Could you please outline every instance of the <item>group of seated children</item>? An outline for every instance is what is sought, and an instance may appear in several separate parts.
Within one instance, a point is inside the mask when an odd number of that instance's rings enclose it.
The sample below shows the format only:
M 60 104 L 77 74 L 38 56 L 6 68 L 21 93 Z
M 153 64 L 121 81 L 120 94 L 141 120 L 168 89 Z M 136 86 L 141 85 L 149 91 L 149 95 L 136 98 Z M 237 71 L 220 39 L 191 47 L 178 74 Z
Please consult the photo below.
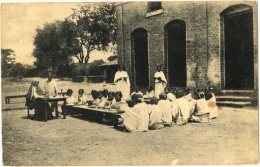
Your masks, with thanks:
M 122 99 L 123 96 L 121 92 L 110 92 L 106 89 L 100 91 L 92 90 L 91 93 L 93 99 L 88 99 L 84 94 L 84 90 L 82 89 L 79 90 L 78 101 L 74 100 L 72 96 L 72 91 L 69 89 L 67 93 L 68 98 L 66 103 L 78 103 L 85 104 L 91 107 L 106 108 L 112 110 L 116 110 L 121 113 L 120 115 L 119 122 L 120 126 L 126 131 L 130 132 L 154 130 L 162 128 L 166 126 L 170 127 L 175 124 L 178 125 L 185 125 L 188 121 L 201 122 L 208 122 L 208 118 L 214 118 L 218 117 L 218 110 L 216 104 L 216 99 L 213 93 L 213 87 L 208 87 L 203 91 L 196 89 L 191 93 L 189 89 L 177 89 L 171 92 L 170 88 L 166 87 L 163 93 L 159 94 L 159 99 L 157 99 L 151 95 L 153 91 L 151 87 L 144 96 L 142 92 L 137 90 L 131 94 L 131 101 L 127 101 L 127 102 Z M 101 120 L 105 122 L 112 122 L 112 118 L 107 115 L 103 115 Z M 144 102 L 144 98 L 150 98 L 149 104 Z

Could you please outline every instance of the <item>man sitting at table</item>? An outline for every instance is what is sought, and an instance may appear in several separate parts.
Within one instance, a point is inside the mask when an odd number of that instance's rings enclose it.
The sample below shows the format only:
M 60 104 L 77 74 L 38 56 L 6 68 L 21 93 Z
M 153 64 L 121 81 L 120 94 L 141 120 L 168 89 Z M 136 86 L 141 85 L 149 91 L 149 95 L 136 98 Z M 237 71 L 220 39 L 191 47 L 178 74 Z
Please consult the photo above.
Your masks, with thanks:
M 40 118 L 38 117 L 45 114 L 44 113 L 42 110 L 44 104 L 36 101 L 34 100 L 41 97 L 44 97 L 41 95 L 42 93 L 39 87 L 38 88 L 39 81 L 32 81 L 31 85 L 26 96 L 26 102 L 25 106 L 27 106 L 29 110 L 35 109 L 35 113 L 33 118 L 31 119 L 36 119 Z

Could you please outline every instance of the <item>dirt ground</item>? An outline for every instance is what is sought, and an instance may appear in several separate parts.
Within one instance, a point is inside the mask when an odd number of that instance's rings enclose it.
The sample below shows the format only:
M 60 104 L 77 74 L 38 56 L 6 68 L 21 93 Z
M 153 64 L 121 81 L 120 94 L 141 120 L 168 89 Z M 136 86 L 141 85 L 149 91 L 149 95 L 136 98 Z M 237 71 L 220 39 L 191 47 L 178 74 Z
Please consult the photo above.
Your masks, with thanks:
M 219 109 L 219 118 L 210 121 L 210 123 L 190 123 L 186 125 L 169 127 L 154 131 L 130 133 L 120 131 L 113 128 L 113 126 L 81 119 L 81 117 L 73 117 L 69 116 L 65 119 L 60 118 L 47 121 L 48 122 L 35 121 L 27 118 L 27 110 L 2 110 L 2 135 L 3 165 L 12 166 L 89 166 L 93 165 L 97 166 L 128 165 L 198 165 L 254 164 L 257 164 L 259 160 L 259 135 L 258 108 L 232 108 L 224 107 Z M 2 86 L 2 90 L 5 95 L 11 88 L 11 85 Z M 93 87 L 98 88 L 103 86 L 94 84 L 94 86 L 85 86 L 89 88 Z M 64 84 L 64 88 L 69 85 L 62 82 L 58 85 Z M 24 85 L 19 89 L 25 91 Z M 75 86 L 76 90 L 80 86 Z
M 111 126 L 85 120 L 68 116 L 65 120 L 60 118 L 51 120 L 47 122 L 34 121 L 27 118 L 27 110 L 8 111 L 2 112 L 3 164 L 10 166 L 77 166 L 81 165 L 85 166 L 94 165 L 175 165 L 234 164 L 254 164 L 258 163 L 258 110 L 244 109 L 222 108 L 217 119 L 213 120 L 209 123 L 190 123 L 184 126 L 175 126 L 153 131 L 131 133 L 123 132 L 116 130 Z

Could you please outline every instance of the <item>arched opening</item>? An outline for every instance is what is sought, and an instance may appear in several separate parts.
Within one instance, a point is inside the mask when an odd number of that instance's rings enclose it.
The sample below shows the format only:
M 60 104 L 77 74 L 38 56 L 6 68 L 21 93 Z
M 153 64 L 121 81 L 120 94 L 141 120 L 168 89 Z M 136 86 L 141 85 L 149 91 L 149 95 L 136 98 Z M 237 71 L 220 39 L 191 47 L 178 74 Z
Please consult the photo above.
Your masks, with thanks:
M 221 14 L 221 21 L 222 45 L 221 56 L 223 65 L 221 70 L 223 75 L 222 80 L 222 85 L 224 89 L 254 89 L 254 63 L 253 28 L 253 16 L 252 7 L 245 5 L 234 5 L 224 10 Z
M 180 20 L 173 20 L 165 25 L 164 29 L 165 35 L 165 46 L 166 64 L 168 71 L 168 82 L 170 86 L 177 87 L 186 87 L 187 78 L 186 65 L 186 25 L 184 21 Z
M 134 80 L 134 86 L 137 86 L 141 88 L 147 88 L 149 84 L 149 76 L 148 57 L 148 47 L 147 32 L 145 29 L 141 28 L 134 30 L 131 35 L 132 47 L 132 72 Z

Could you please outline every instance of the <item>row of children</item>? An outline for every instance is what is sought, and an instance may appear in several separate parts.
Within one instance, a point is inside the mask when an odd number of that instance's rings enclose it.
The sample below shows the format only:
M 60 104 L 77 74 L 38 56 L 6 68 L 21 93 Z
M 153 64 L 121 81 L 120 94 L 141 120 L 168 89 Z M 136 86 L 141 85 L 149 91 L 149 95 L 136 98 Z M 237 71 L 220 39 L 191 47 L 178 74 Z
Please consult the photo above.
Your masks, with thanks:
M 207 115 L 209 120 L 209 118 L 218 118 L 218 109 L 216 105 L 216 99 L 213 93 L 213 87 L 207 87 L 206 91 L 201 91 L 198 89 L 196 89 L 191 93 L 189 89 L 177 89 L 171 93 L 171 91 L 167 86 L 164 90 L 164 93 L 159 94 L 159 101 L 155 98 L 151 98 L 150 104 L 143 103 L 143 96 L 140 92 L 132 95 L 132 99 L 135 104 L 132 108 L 126 108 L 124 113 L 121 116 L 123 119 L 122 123 L 126 130 L 131 132 L 134 131 L 143 131 L 159 129 L 165 126 L 171 126 L 174 124 L 183 125 L 189 122 L 187 121 L 203 122 L 207 122 L 202 116 Z
M 99 91 L 91 90 L 92 100 L 81 100 L 84 96 L 84 92 L 79 91 L 79 102 L 88 103 L 86 104 L 95 107 L 106 107 L 110 109 L 115 109 L 119 111 L 125 111 L 121 115 L 120 121 L 119 121 L 126 131 L 132 132 L 137 131 L 145 131 L 159 129 L 165 126 L 172 126 L 173 124 L 182 125 L 186 124 L 189 121 L 203 122 L 200 116 L 203 115 L 208 114 L 208 117 L 212 118 L 216 118 L 218 115 L 218 110 L 216 104 L 216 99 L 212 91 L 213 91 L 212 87 L 207 87 L 206 91 L 201 91 L 198 89 L 196 89 L 191 93 L 189 89 L 177 89 L 171 92 L 170 88 L 166 87 L 164 90 L 164 92 L 159 95 L 159 99 L 152 97 L 149 103 L 151 104 L 146 104 L 144 101 L 144 94 L 140 91 L 136 91 L 131 94 L 131 103 L 127 102 L 122 99 L 123 96 L 121 92 L 108 92 L 108 90 Z M 104 116 L 103 120 L 112 121 L 111 119 L 104 119 Z
M 108 90 L 106 89 L 98 91 L 96 90 L 92 90 L 91 93 L 91 98 L 86 96 L 83 89 L 79 89 L 78 94 L 77 100 L 73 95 L 73 91 L 70 89 L 68 89 L 66 95 L 67 93 L 67 98 L 66 103 L 70 105 L 71 104 L 85 104 L 89 106 L 103 108 L 110 105 L 114 99 L 115 102 L 114 96 L 114 92 L 108 92 Z

